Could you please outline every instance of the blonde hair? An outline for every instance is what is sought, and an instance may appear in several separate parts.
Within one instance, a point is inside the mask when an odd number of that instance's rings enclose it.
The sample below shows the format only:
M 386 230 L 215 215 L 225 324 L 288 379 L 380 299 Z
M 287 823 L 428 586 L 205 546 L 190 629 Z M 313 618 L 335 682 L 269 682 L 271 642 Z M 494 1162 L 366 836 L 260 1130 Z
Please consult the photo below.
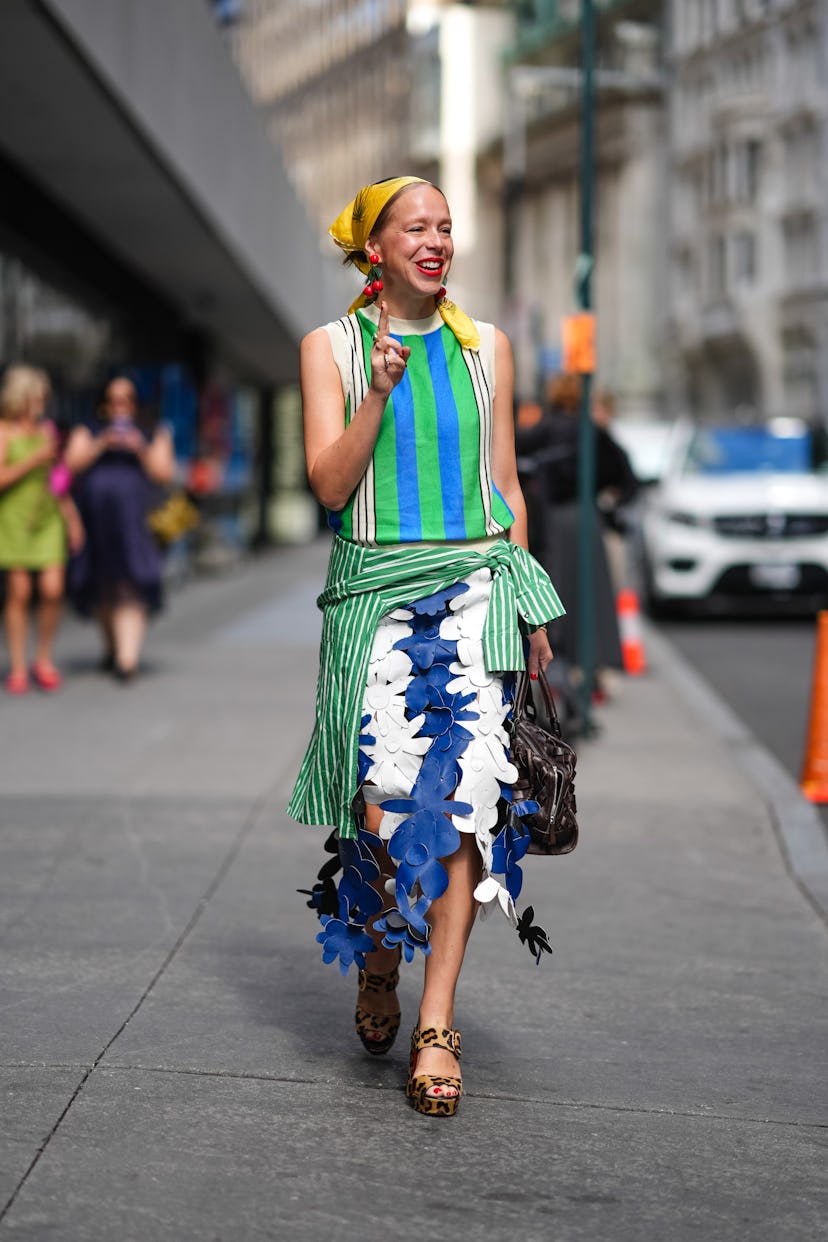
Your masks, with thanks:
M 0 389 L 0 419 L 16 420 L 24 414 L 28 403 L 39 396 L 44 398 L 48 396 L 51 388 L 48 376 L 44 370 L 23 364 L 14 364 L 6 370 Z

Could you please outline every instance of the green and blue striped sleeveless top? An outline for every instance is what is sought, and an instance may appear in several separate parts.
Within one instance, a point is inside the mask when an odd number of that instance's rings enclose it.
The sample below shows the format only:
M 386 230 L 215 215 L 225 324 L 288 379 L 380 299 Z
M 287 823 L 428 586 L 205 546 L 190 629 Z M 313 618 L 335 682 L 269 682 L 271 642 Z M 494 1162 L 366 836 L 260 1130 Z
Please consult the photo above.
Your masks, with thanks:
M 491 463 L 494 383 L 494 326 L 481 323 L 481 350 L 464 349 L 436 312 L 432 319 L 413 323 L 390 319 L 390 333 L 412 351 L 403 377 L 388 399 L 371 463 L 342 511 L 328 513 L 329 526 L 344 539 L 366 546 L 404 543 L 477 540 L 507 531 L 515 518 L 493 481 Z M 378 317 L 377 308 L 370 307 L 325 325 L 343 384 L 347 421 L 364 400 L 370 381 L 370 351 Z

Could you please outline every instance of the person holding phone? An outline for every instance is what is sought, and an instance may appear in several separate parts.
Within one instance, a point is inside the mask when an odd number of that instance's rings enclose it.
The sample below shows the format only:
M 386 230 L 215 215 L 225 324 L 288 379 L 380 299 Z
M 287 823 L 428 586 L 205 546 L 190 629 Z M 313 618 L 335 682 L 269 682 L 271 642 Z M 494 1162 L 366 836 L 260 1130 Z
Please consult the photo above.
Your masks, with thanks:
M 67 445 L 65 461 L 77 478 L 75 493 L 88 536 L 85 547 L 70 567 L 70 593 L 79 612 L 96 616 L 103 641 L 102 667 L 123 682 L 131 681 L 138 669 L 149 614 L 159 610 L 162 603 L 161 552 L 146 522 L 158 486 L 171 483 L 176 468 L 171 435 L 166 427 L 158 426 L 151 435 L 139 425 L 137 394 L 132 379 L 118 375 L 107 384 L 97 419 L 90 425 L 74 428 Z
M 407 1097 L 417 1110 L 428 1115 L 453 1115 L 461 1098 L 460 1035 L 454 1024 L 455 990 L 478 906 L 503 909 L 525 942 L 549 944 L 527 910 L 519 918 L 520 859 L 529 841 L 509 789 L 517 774 L 507 755 L 512 671 L 525 666 L 535 678 L 553 658 L 543 624 L 563 611 L 548 576 L 526 551 L 526 513 L 516 471 L 512 411 L 513 363 L 508 339 L 492 325 L 473 320 L 448 299 L 445 286 L 454 250 L 450 209 L 440 189 L 417 177 L 398 177 L 364 187 L 331 226 L 332 239 L 364 276 L 364 290 L 346 316 L 309 334 L 301 344 L 301 374 L 307 468 L 312 490 L 327 510 L 334 537 L 326 585 L 320 600 L 324 615 L 316 726 L 287 809 L 299 822 L 334 826 L 327 861 L 309 895 L 320 918 L 324 961 L 359 967 L 356 1031 L 368 1053 L 388 1053 L 401 1023 L 396 987 L 400 962 L 422 952 L 425 962 L 423 991 L 411 1044 Z

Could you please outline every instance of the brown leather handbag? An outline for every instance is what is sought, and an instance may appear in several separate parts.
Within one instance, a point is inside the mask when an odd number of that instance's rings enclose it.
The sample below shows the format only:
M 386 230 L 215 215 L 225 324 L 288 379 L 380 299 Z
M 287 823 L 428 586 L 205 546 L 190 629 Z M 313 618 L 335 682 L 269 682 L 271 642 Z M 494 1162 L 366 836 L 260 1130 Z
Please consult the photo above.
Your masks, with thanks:
M 579 835 L 574 784 L 576 761 L 575 750 L 564 741 L 552 694 L 546 678 L 541 674 L 536 682 L 532 682 L 527 673 L 522 671 L 518 676 L 511 720 L 506 723 L 510 733 L 511 760 L 518 770 L 519 776 L 513 787 L 513 802 L 531 800 L 538 803 L 539 811 L 520 818 L 532 837 L 528 853 L 554 855 L 570 853 L 576 847 Z M 533 685 L 540 689 L 546 720 L 540 718 L 532 690 Z

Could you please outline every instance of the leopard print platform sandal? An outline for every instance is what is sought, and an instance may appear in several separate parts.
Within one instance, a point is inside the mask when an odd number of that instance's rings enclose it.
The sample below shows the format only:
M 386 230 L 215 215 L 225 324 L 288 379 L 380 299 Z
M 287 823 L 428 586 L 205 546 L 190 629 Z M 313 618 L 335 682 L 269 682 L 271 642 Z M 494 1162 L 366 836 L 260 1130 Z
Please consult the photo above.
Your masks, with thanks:
M 430 1028 L 421 1029 L 418 1025 L 412 1034 L 409 1067 L 409 1076 L 406 1089 L 406 1096 L 416 1111 L 429 1116 L 453 1116 L 457 1111 L 462 1093 L 462 1080 L 458 1077 L 437 1076 L 423 1073 L 414 1073 L 419 1052 L 431 1048 L 440 1047 L 450 1051 L 459 1063 L 461 1055 L 461 1036 L 458 1030 Z M 456 1091 L 455 1095 L 441 1094 L 447 1089 Z
M 401 1015 L 399 1009 L 393 1014 L 387 1015 L 373 1014 L 357 1003 L 355 1014 L 355 1025 L 356 1031 L 366 1051 L 375 1056 L 383 1055 L 389 1051 L 395 1041 L 400 1024 Z M 399 982 L 399 967 L 387 974 L 375 974 L 363 969 L 359 970 L 358 983 L 359 992 L 386 993 L 394 992 Z

